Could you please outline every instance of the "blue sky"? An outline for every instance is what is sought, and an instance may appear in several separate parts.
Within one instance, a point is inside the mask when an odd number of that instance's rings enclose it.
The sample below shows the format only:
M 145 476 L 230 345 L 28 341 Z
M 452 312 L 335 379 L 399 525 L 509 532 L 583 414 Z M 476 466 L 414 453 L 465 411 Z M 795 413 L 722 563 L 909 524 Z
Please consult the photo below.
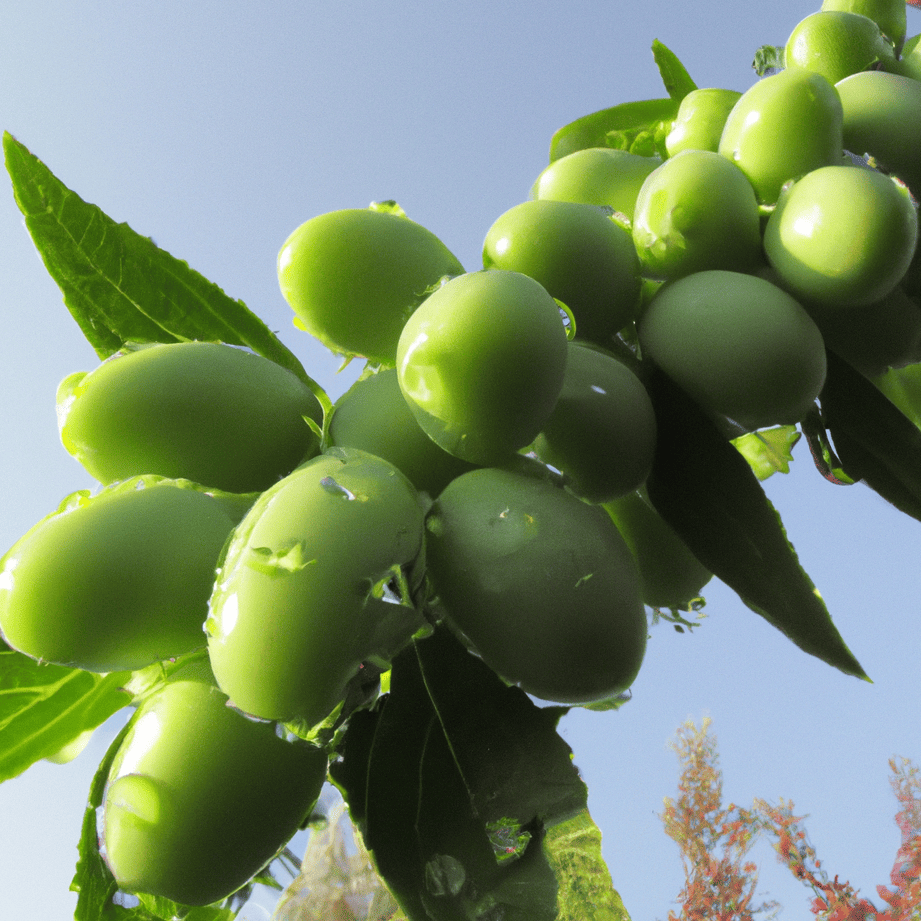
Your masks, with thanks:
M 290 231 L 315 214 L 390 198 L 445 241 L 469 271 L 479 268 L 482 239 L 497 216 L 526 198 L 531 183 L 545 165 L 551 133 L 576 117 L 616 103 L 663 94 L 649 48 L 657 37 L 680 56 L 699 85 L 744 90 L 755 81 L 749 62 L 760 44 L 782 44 L 798 21 L 818 7 L 791 0 L 634 4 L 587 1 L 437 5 L 419 2 L 198 2 L 72 3 L 34 0 L 7 9 L 0 44 L 0 128 L 11 131 L 77 192 L 186 261 L 265 318 L 335 398 L 353 381 L 357 366 L 336 376 L 337 360 L 293 326 L 275 278 L 275 256 Z M 683 881 L 677 850 L 656 815 L 678 784 L 678 762 L 666 744 L 684 720 L 711 716 L 719 741 L 727 801 L 792 798 L 827 869 L 872 894 L 885 882 L 899 841 L 886 761 L 898 753 L 921 763 L 918 684 L 921 523 L 906 519 L 863 486 L 835 487 L 821 479 L 801 445 L 791 474 L 766 484 L 803 563 L 874 685 L 846 677 L 796 649 L 721 585 L 708 587 L 707 620 L 690 636 L 656 626 L 632 702 L 617 713 L 571 712 L 561 729 L 590 788 L 590 809 L 604 834 L 604 854 L 633 921 L 664 920 Z M 0 456 L 0 553 L 69 493 L 92 483 L 58 441 L 53 398 L 60 379 L 97 363 L 34 252 L 7 184 L 0 192 L 0 272 L 4 334 L 0 343 L 0 406 L 7 438 Z M 0 917 L 70 918 L 75 898 L 67 892 L 89 780 L 115 729 L 108 725 L 73 764 L 61 767 L 42 764 L 0 787 Z M 761 844 L 753 853 L 762 866 L 762 892 L 785 903 L 785 917 L 804 917 L 808 894 Z M 921 14 L 909 9 L 909 35 L 921 30 Z

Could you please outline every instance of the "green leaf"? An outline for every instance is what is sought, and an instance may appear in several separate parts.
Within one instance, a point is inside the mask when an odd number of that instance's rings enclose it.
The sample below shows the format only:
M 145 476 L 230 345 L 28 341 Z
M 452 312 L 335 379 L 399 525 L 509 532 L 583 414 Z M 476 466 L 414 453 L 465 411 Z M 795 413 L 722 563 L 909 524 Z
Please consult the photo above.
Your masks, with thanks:
M 671 99 L 679 102 L 697 87 L 684 66 L 675 54 L 656 38 L 652 45 L 652 52 L 664 85 Z
M 785 50 L 783 46 L 764 45 L 757 50 L 751 65 L 759 77 L 769 76 L 777 73 L 785 68 Z
M 123 223 L 119 225 L 97 207 L 86 202 L 68 188 L 32 153 L 7 132 L 3 139 L 6 167 L 12 180 L 16 202 L 25 217 L 26 226 L 49 273 L 63 293 L 64 302 L 97 354 L 104 359 L 131 342 L 219 341 L 248 348 L 290 370 L 311 387 L 326 408 L 329 402 L 319 385 L 310 379 L 296 357 L 280 342 L 267 326 L 240 301 L 231 298 L 213 283 Z
M 838 632 L 817 589 L 799 564 L 779 516 L 748 464 L 695 402 L 660 370 L 650 376 L 649 387 L 658 423 L 658 440 L 653 468 L 647 482 L 648 495 L 655 508 L 680 536 L 700 562 L 737 593 L 743 602 L 805 651 L 851 675 L 869 680 Z
M 346 734 L 341 760 L 331 765 L 331 777 L 346 797 L 352 816 L 386 883 L 411 921 L 472 921 L 490 911 L 507 921 L 550 921 L 557 917 L 557 892 L 569 898 L 569 882 L 558 883 L 543 842 L 548 829 L 584 814 L 588 794 L 572 763 L 570 750 L 554 730 L 563 708 L 537 708 L 521 690 L 506 686 L 482 661 L 471 655 L 446 631 L 439 629 L 400 654 L 393 663 L 390 692 L 374 710 L 354 713 Z M 601 856 L 587 853 L 584 859 L 597 868 Z
M 23 654 L 4 646 L 0 651 L 0 775 L 0 782 L 17 776 L 38 760 L 52 756 L 87 731 L 94 729 L 131 701 L 131 696 L 121 689 L 131 675 L 125 672 L 102 675 L 55 665 L 44 665 Z
M 865 377 L 833 353 L 829 351 L 826 381 L 820 399 L 823 416 L 846 474 L 853 479 L 861 480 L 906 514 L 921 521 L 921 431 Z
M 793 424 L 765 430 L 755 431 L 733 439 L 732 443 L 747 461 L 758 479 L 762 481 L 768 478 L 776 472 L 789 473 L 789 464 L 793 461 L 792 450 L 802 435 Z
M 550 162 L 582 149 L 609 146 L 630 150 L 634 146 L 640 146 L 651 139 L 656 149 L 678 111 L 679 102 L 670 98 L 663 98 L 625 103 L 584 116 L 558 130 L 551 139 Z

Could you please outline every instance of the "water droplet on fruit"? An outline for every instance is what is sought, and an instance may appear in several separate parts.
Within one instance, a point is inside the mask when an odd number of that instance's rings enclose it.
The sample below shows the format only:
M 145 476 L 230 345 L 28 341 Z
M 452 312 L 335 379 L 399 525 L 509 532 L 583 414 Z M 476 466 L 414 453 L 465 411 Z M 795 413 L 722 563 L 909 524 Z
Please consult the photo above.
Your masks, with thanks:
M 327 492 L 333 495 L 350 500 L 354 500 L 356 498 L 355 494 L 350 491 L 345 487 L 340 484 L 331 476 L 325 476 L 320 481 L 320 486 Z

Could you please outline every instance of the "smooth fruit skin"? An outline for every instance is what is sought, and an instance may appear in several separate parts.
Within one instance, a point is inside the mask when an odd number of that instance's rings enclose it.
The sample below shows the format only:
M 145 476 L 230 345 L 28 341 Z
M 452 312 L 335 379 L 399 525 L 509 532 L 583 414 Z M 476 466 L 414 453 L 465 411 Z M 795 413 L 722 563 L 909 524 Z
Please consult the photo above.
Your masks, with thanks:
M 712 577 L 712 573 L 700 563 L 677 534 L 650 504 L 643 491 L 634 491 L 602 505 L 611 517 L 637 561 L 642 584 L 642 597 L 645 604 L 655 608 L 671 608 L 685 610 L 699 597 L 702 590 Z
M 629 231 L 613 221 L 605 211 L 595 206 L 562 201 L 534 200 L 516 205 L 498 218 L 487 232 L 483 247 L 483 267 L 520 272 L 536 280 L 555 298 L 566 304 L 576 318 L 576 337 L 605 345 L 632 319 L 640 297 L 640 265 Z
M 881 168 L 896 175 L 906 183 L 918 199 L 921 192 L 921 81 L 880 71 L 867 71 L 847 77 L 835 85 L 843 106 L 843 141 L 845 148 L 858 155 L 870 154 Z
M 557 303 L 537 281 L 521 273 L 494 269 L 456 277 L 432 294 L 407 323 L 399 340 L 397 367 L 402 392 L 422 429 L 445 450 L 476 465 L 500 463 L 534 440 L 548 418 L 561 392 L 567 354 L 567 338 Z
M 762 79 L 743 94 L 728 116 L 719 145 L 719 153 L 734 162 L 750 180 L 761 204 L 775 203 L 785 182 L 817 168 L 840 163 L 843 147 L 843 110 L 835 87 L 820 75 L 802 68 L 793 67 Z
M 666 152 L 670 158 L 684 150 L 692 149 L 718 152 L 721 135 L 730 111 L 742 96 L 741 92 L 718 88 L 702 88 L 693 90 L 682 99 L 673 127 L 665 139 Z
M 363 356 L 378 364 L 394 365 L 396 346 L 404 323 L 443 276 L 459 275 L 465 271 L 457 259 L 432 232 L 403 216 L 373 209 L 347 209 L 319 215 L 301 225 L 287 238 L 278 256 L 278 276 L 282 293 L 296 315 L 296 323 L 337 354 Z
M 387 662 L 423 624 L 407 598 L 398 597 L 402 584 L 411 591 L 418 587 L 423 567 L 424 512 L 415 488 L 392 464 L 361 451 L 333 448 L 331 452 L 312 459 L 263 494 L 235 531 L 219 568 L 206 626 L 211 664 L 218 684 L 239 710 L 260 718 L 302 722 L 309 729 L 324 720 L 340 705 L 348 685 L 364 661 Z
M 824 10 L 809 15 L 798 23 L 790 35 L 785 47 L 785 62 L 787 66 L 802 67 L 820 74 L 833 84 L 852 74 L 865 70 L 875 64 L 882 63 L 888 69 L 895 64 L 895 53 L 892 45 L 884 36 L 876 22 L 866 16 L 851 12 Z
M 709 269 L 722 269 L 741 272 L 753 270 L 761 260 L 760 215 L 754 189 L 745 174 L 727 159 L 712 151 L 685 150 L 665 161 L 645 181 L 638 196 L 632 231 L 634 244 L 646 276 L 658 279 L 671 279 Z
M 220 551 L 235 524 L 220 503 L 192 483 L 145 477 L 122 482 L 93 496 L 77 492 L 23 536 L 0 561 L 0 629 L 10 646 L 39 660 L 100 672 L 136 669 L 204 646 L 203 626 Z
M 104 483 L 144 474 L 187 479 L 230 492 L 243 493 L 265 489 L 319 449 L 318 439 L 303 420 L 305 416 L 321 422 L 321 407 L 309 387 L 288 370 L 258 355 L 221 343 L 185 342 L 153 345 L 115 355 L 88 374 L 74 374 L 64 380 L 58 390 L 58 422 L 63 445 L 93 477 Z
M 498 674 L 542 699 L 572 704 L 588 703 L 608 698 L 626 689 L 637 676 L 645 653 L 647 629 L 636 564 L 621 536 L 604 510 L 583 502 L 546 480 L 492 467 L 462 475 L 448 486 L 434 504 L 427 520 L 427 548 L 430 578 L 450 624 Z
M 844 166 L 830 166 L 813 171 L 784 190 L 765 228 L 764 251 L 784 286 L 805 304 L 815 303 L 827 308 L 873 304 L 888 295 L 905 275 L 916 249 L 918 234 L 918 216 L 905 188 L 882 174 L 871 170 Z
M 562 392 L 554 410 L 533 446 L 538 458 L 566 474 L 570 490 L 586 501 L 597 503 L 607 501 L 636 489 L 646 480 L 652 466 L 656 441 L 656 419 L 648 393 L 636 374 L 620 361 L 608 354 L 576 342 L 571 342 Z
M 823 0 L 821 11 L 842 11 L 864 15 L 876 22 L 882 31 L 894 43 L 896 51 L 900 50 L 906 35 L 907 23 L 905 0 Z
M 653 299 L 637 326 L 643 355 L 656 363 L 706 411 L 715 417 L 728 417 L 748 430 L 798 422 L 812 406 L 823 386 L 826 370 L 825 346 L 818 328 L 804 308 L 786 292 L 758 276 L 722 271 L 699 272 L 665 285 Z
M 445 451 L 424 433 L 403 396 L 395 368 L 387 368 L 362 377 L 335 403 L 328 431 L 330 446 L 360 449 L 388 461 L 398 468 L 417 488 L 435 496 L 455 477 L 475 467 Z
M 632 220 L 637 195 L 644 180 L 660 163 L 659 159 L 607 148 L 587 148 L 567 155 L 555 161 L 542 172 L 532 187 L 532 199 L 566 201 L 610 207 Z
M 325 779 L 328 759 L 326 753 L 305 743 L 280 739 L 273 724 L 252 721 L 227 705 L 227 697 L 208 681 L 179 678 L 165 686 L 140 706 L 112 765 L 103 800 L 103 854 L 121 889 L 161 896 L 186 905 L 206 905 L 223 899 L 241 887 L 282 848 L 312 811 Z

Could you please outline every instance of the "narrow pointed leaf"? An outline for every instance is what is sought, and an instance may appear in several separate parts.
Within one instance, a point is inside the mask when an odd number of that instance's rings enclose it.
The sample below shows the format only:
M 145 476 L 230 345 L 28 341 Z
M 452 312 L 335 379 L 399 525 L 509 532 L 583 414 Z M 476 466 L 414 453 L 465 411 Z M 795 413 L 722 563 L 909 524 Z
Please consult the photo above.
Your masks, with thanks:
M 98 207 L 86 202 L 69 189 L 37 157 L 7 132 L 3 139 L 6 167 L 11 178 L 16 201 L 25 218 L 26 226 L 48 271 L 61 290 L 66 306 L 101 359 L 110 356 L 129 341 L 162 342 L 209 340 L 248 347 L 292 371 L 316 391 L 320 388 L 306 374 L 299 361 L 241 301 L 231 298 L 217 286 L 125 224 L 116 223 Z
M 121 689 L 131 675 L 125 672 L 102 675 L 55 665 L 41 665 L 30 657 L 0 646 L 0 782 L 17 776 L 38 760 L 52 756 L 87 731 L 94 729 L 131 701 L 131 696 Z
M 865 673 L 840 636 L 818 591 L 799 563 L 779 517 L 749 465 L 693 400 L 660 371 L 654 372 L 649 383 L 657 418 L 659 435 L 654 465 L 647 483 L 648 496 L 659 513 L 671 525 L 702 564 L 739 594 L 744 603 L 762 616 L 806 652 L 851 675 L 866 679 Z
M 696 83 L 692 79 L 684 66 L 675 54 L 656 38 L 652 45 L 652 52 L 664 85 L 670 98 L 679 102 L 692 91 L 697 89 Z
M 820 400 L 825 421 L 845 472 L 854 480 L 861 480 L 903 512 L 921 521 L 921 431 L 865 377 L 833 353 L 829 353 L 827 378 Z

